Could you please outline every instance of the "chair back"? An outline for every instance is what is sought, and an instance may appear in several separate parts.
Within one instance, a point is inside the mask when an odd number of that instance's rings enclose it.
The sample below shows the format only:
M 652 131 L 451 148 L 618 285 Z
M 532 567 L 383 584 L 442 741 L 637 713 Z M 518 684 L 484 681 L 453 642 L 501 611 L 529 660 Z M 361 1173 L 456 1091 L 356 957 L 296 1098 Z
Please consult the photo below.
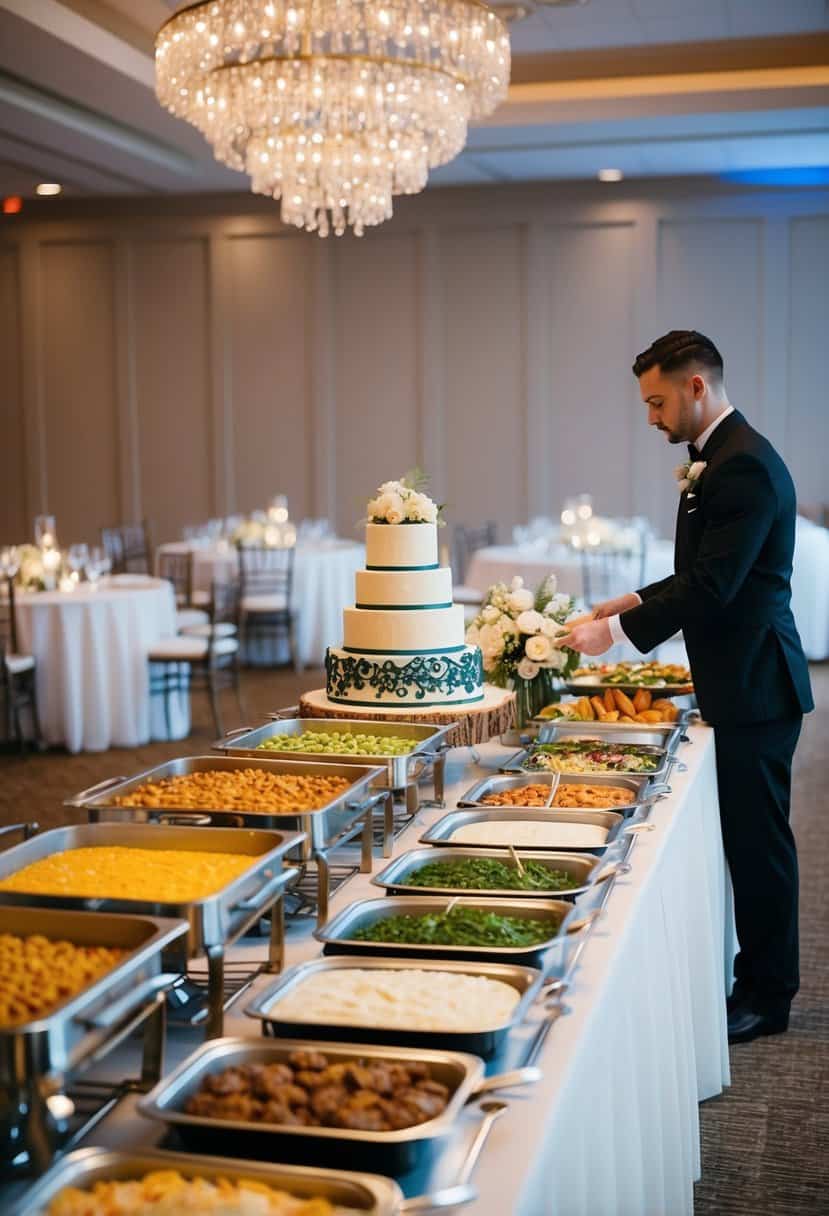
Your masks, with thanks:
M 8 576 L 0 576 L 0 655 L 18 653 L 15 613 L 14 580 Z
M 455 526 L 453 536 L 452 560 L 451 564 L 454 581 L 460 583 L 464 581 L 470 560 L 475 551 L 495 544 L 497 535 L 497 525 L 495 521 L 487 521 L 483 525 L 476 527 Z
M 586 604 L 590 607 L 644 585 L 647 559 L 647 538 L 640 532 L 638 547 L 632 552 L 621 550 L 580 550 L 582 581 L 582 594 Z
M 110 560 L 113 574 L 134 573 L 151 573 L 151 548 L 148 522 L 144 520 L 139 523 L 133 523 L 101 529 L 102 543 Z
M 192 601 L 194 556 L 192 551 L 182 552 L 169 552 L 159 551 L 156 556 L 156 577 L 172 582 L 177 607 L 182 607 L 190 605 Z
M 278 595 L 284 597 L 286 608 L 290 608 L 292 589 L 295 550 L 294 546 L 282 548 L 238 545 L 240 581 L 240 596 Z

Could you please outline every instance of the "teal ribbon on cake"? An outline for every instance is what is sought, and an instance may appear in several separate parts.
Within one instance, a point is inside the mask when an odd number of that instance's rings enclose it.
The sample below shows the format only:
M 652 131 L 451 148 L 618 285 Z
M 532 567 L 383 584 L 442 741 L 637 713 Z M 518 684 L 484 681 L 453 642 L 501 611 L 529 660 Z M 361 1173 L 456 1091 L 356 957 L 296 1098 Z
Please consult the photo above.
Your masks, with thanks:
M 411 572 L 433 570 L 441 568 L 439 563 L 431 563 L 433 564 L 408 566 L 392 566 L 366 565 L 365 569 L 368 571 L 383 572 Z
M 355 608 L 363 610 L 392 611 L 413 611 L 452 608 L 454 603 L 450 602 L 443 602 L 412 605 L 390 604 L 370 604 L 355 602 Z

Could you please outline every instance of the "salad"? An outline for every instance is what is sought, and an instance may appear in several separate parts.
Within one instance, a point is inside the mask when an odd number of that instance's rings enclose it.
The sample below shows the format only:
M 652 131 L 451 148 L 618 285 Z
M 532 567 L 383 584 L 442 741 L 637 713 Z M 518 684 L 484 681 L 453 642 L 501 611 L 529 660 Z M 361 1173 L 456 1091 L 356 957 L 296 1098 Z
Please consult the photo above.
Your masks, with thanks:
M 689 668 L 675 664 L 666 664 L 653 661 L 646 662 L 620 662 L 613 664 L 597 664 L 578 668 L 574 674 L 573 680 L 591 680 L 600 684 L 642 687 L 660 687 L 692 686 L 692 678 Z
M 662 764 L 662 753 L 644 745 L 605 742 L 599 739 L 572 739 L 537 745 L 529 758 L 525 767 L 538 770 L 571 773 L 611 772 L 654 773 Z

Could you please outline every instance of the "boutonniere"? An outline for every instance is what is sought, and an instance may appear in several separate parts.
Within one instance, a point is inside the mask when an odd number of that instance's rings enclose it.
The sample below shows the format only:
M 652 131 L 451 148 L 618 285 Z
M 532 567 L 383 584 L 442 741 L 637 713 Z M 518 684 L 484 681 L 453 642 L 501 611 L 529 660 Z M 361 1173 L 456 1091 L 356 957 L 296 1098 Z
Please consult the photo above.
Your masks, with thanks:
M 680 493 L 689 491 L 689 497 L 693 497 L 693 492 L 707 466 L 707 462 L 702 461 L 688 462 L 676 466 L 675 473 Z

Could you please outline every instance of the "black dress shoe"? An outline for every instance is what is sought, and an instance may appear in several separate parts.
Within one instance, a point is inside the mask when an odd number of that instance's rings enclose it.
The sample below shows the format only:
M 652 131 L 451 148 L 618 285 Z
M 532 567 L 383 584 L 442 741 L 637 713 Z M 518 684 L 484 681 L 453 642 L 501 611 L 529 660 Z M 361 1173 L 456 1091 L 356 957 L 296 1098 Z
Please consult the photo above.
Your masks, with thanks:
M 750 1002 L 750 994 L 741 988 L 736 984 L 731 994 L 727 997 L 726 1001 L 727 1013 L 730 1015 L 736 1010 L 745 1006 Z
M 756 1012 L 749 1004 L 740 1004 L 728 1013 L 727 1023 L 728 1029 L 728 1040 L 730 1044 L 748 1042 L 758 1037 L 786 1032 L 788 1025 L 788 1013 L 767 1014 Z

